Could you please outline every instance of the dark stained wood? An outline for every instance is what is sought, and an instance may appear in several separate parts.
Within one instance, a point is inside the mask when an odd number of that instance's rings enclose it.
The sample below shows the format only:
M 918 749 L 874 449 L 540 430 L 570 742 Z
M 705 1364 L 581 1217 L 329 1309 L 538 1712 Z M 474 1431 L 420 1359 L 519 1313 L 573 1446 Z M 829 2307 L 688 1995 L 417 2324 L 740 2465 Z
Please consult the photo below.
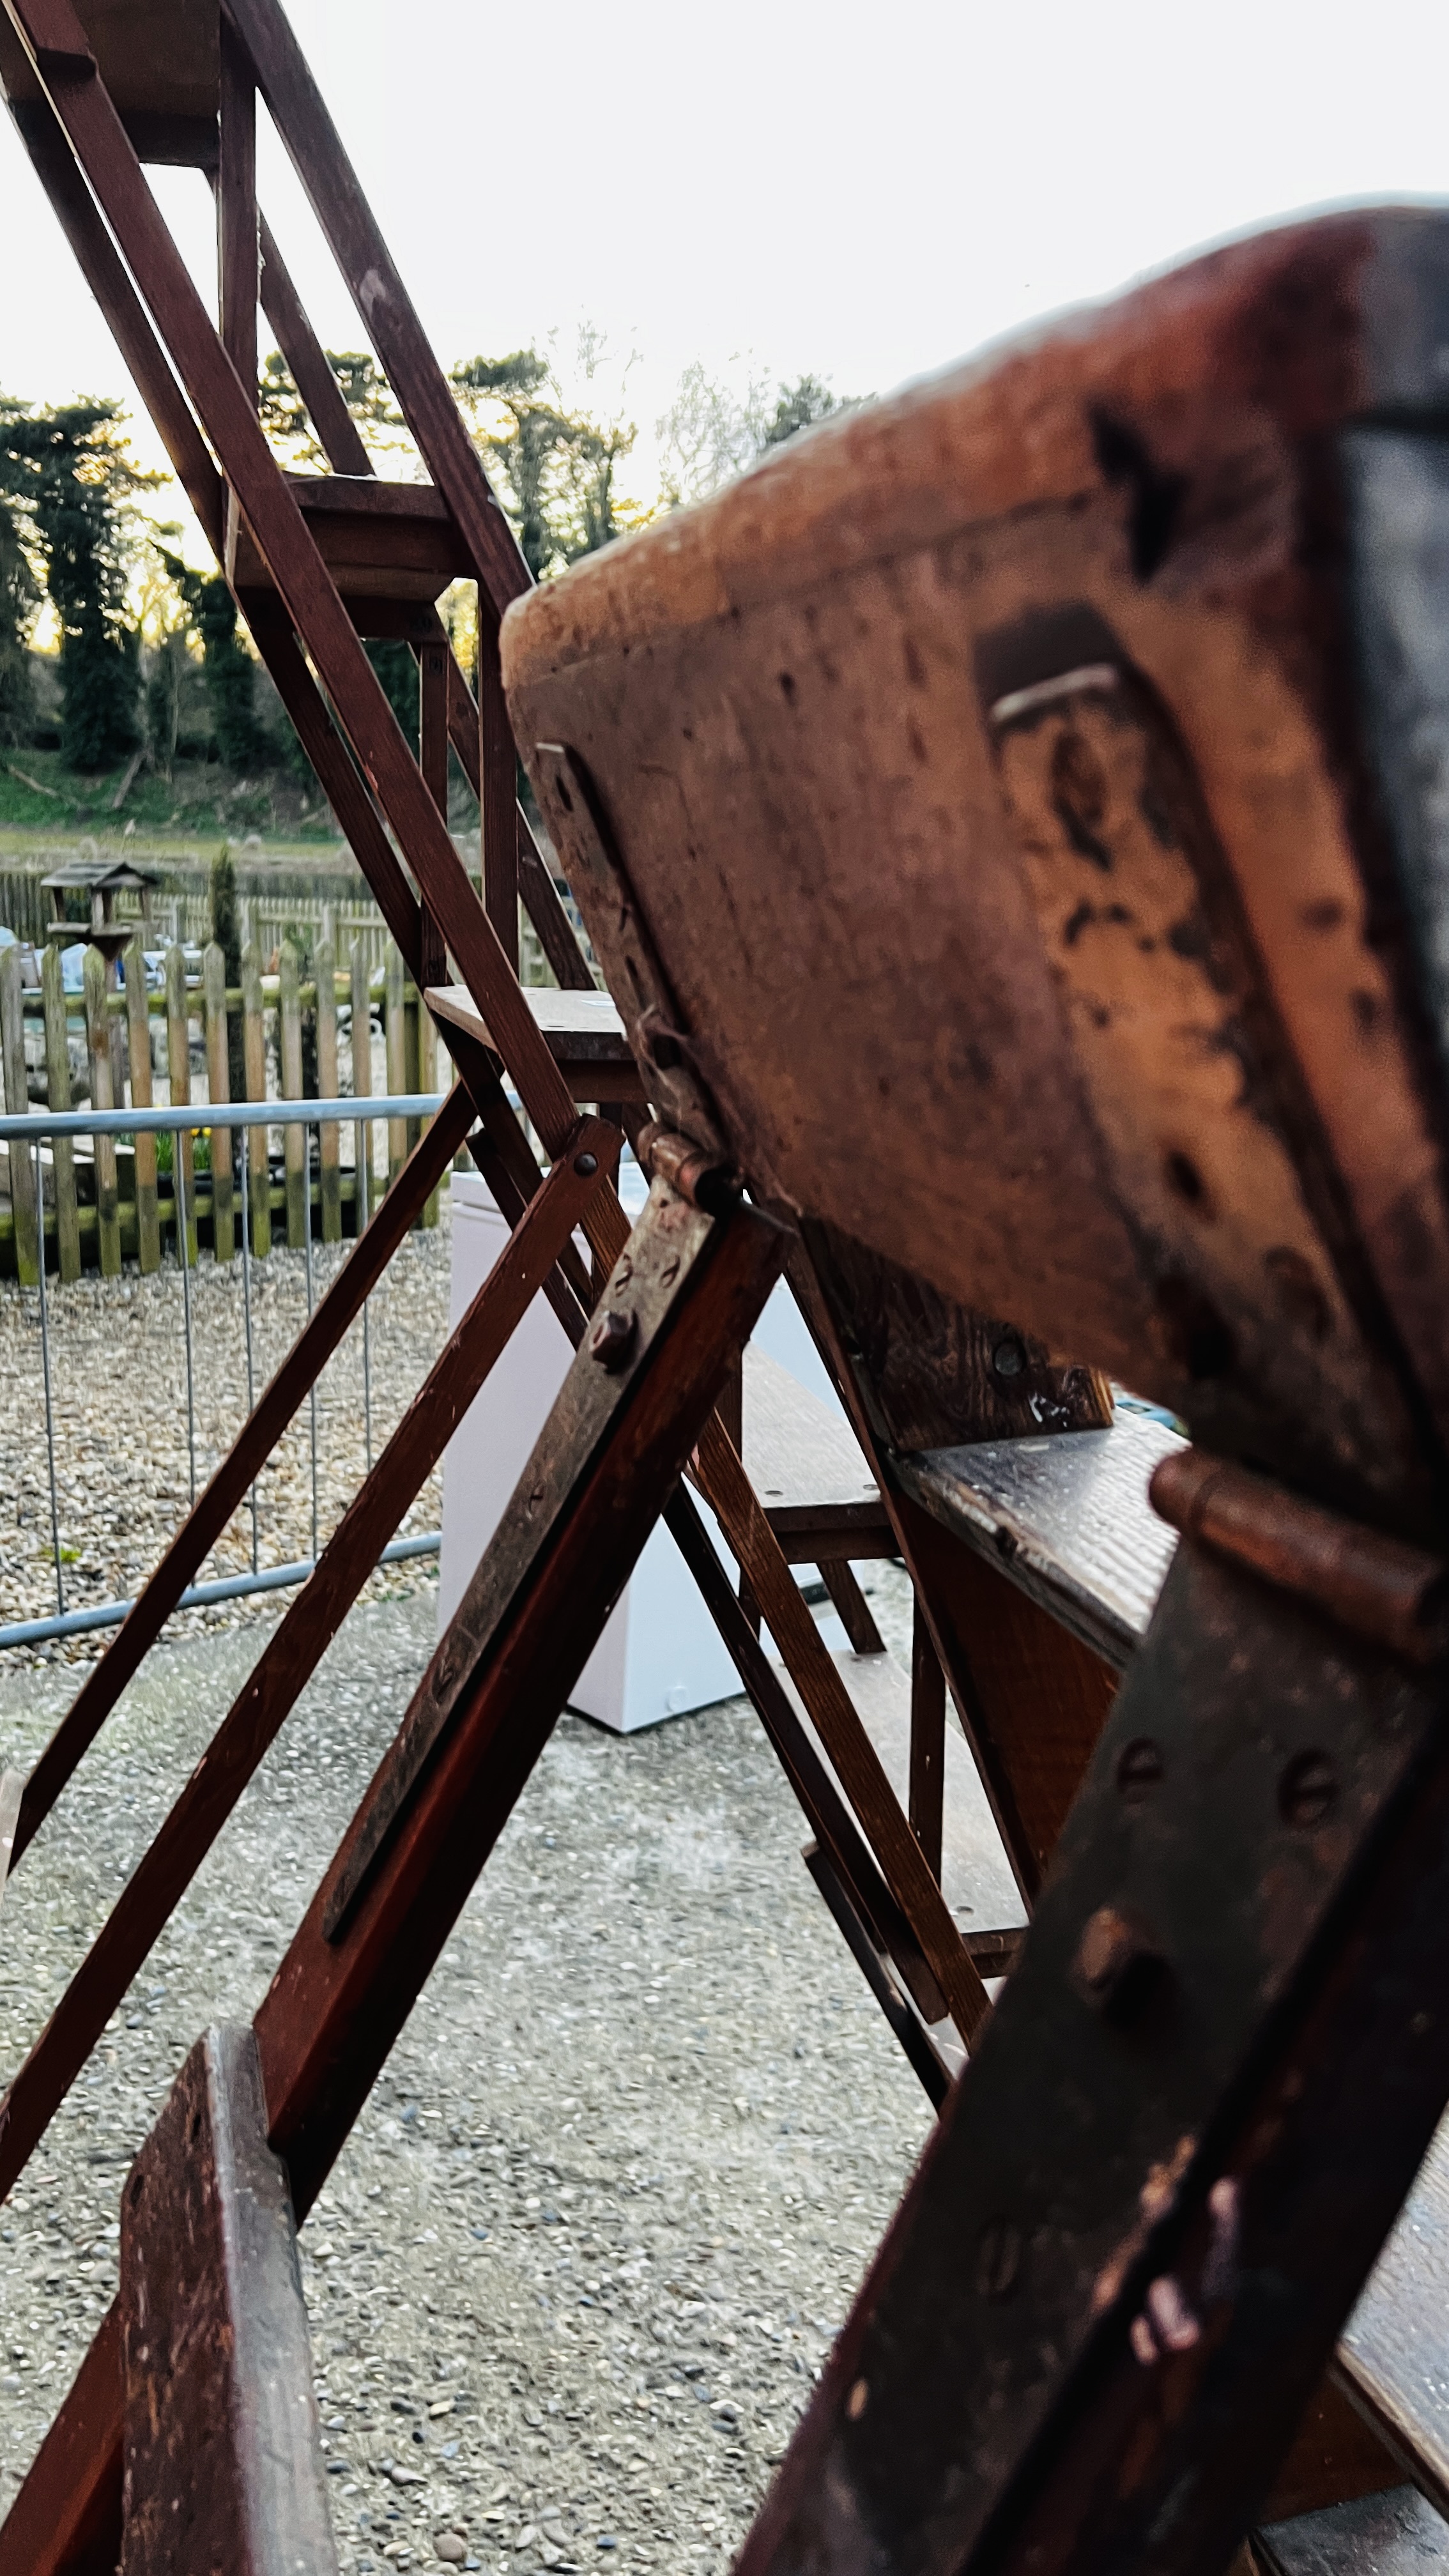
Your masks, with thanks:
M 562 1075 L 576 1098 L 596 1101 L 602 1094 L 642 1104 L 645 1098 L 639 1070 L 612 999 L 589 983 L 586 991 L 524 987 L 524 999 Z M 490 1050 L 495 1044 L 487 1021 L 465 989 L 456 985 L 430 988 L 429 1005 L 438 1021 L 461 1030 Z
M 869 1606 L 844 1557 L 834 1557 L 818 1562 L 819 1574 L 832 1604 L 844 1627 L 852 1651 L 860 1656 L 884 1653 L 885 1648 Z
M 453 580 L 467 576 L 471 568 L 445 503 L 431 487 L 385 481 L 373 475 L 354 478 L 337 472 L 327 475 L 288 475 L 285 479 L 339 591 L 349 600 L 355 595 L 369 604 L 383 600 L 430 607 Z M 248 597 L 269 585 L 269 568 L 244 526 L 239 526 L 229 555 L 228 575 L 239 592 Z
M 67 33 L 62 49 L 89 50 L 122 115 L 161 131 L 211 132 L 213 153 L 218 108 L 220 11 L 216 0 L 80 0 L 77 31 Z M 11 26 L 0 15 L 0 78 L 8 97 L 29 102 L 41 96 L 39 85 Z
M 858 1363 L 858 1378 L 879 1438 L 894 1450 L 938 1449 L 958 1443 L 1040 1436 L 1106 1426 L 1113 1419 L 1110 1387 L 1094 1370 L 1053 1366 L 1045 1346 L 1011 1325 L 954 1305 L 925 1281 L 826 1223 L 805 1228 L 815 1273 Z
M 518 828 L 517 755 L 503 691 L 498 654 L 497 620 L 487 614 L 481 588 L 477 679 L 480 773 L 480 825 L 482 837 L 484 907 L 516 972 L 518 955 L 517 926 L 519 832 Z
M 219 455 L 241 511 L 312 658 L 367 778 L 403 847 L 462 974 L 490 1018 L 535 1124 L 551 1150 L 558 1150 L 573 1125 L 573 1103 L 525 1012 L 506 956 L 477 904 L 463 865 L 429 796 L 306 523 L 279 473 L 179 253 L 163 226 L 122 126 L 102 84 L 92 80 L 58 87 L 53 102 Z M 33 52 L 62 51 L 80 40 L 70 0 L 13 0 Z M 482 479 L 454 408 L 451 419 L 480 483 Z
M 47 102 L 40 100 L 13 112 L 16 126 L 75 255 L 160 436 L 177 477 L 217 558 L 224 552 L 224 487 L 191 411 L 79 170 L 62 128 Z
M 15 1838 L 14 1860 L 23 1854 L 185 1590 L 348 1329 L 467 1133 L 475 1112 L 466 1091 L 456 1088 L 419 1144 L 243 1426 L 232 1449 L 216 1471 L 140 1593 L 130 1613 L 87 1678 L 26 1782 Z
M 453 396 L 356 179 L 338 133 L 283 13 L 273 0 L 228 0 L 229 13 L 247 46 L 265 100 L 434 483 L 447 498 L 495 617 L 529 585 L 529 576 L 506 518 L 495 501 Z
M 1403 2479 L 1403 2466 L 1331 2377 L 1323 2383 L 1306 2412 L 1292 2446 L 1275 2479 L 1260 2519 L 1267 2524 L 1397 2487 Z
M 256 93 L 244 58 L 224 19 L 220 30 L 220 89 L 219 156 L 216 183 L 220 335 L 249 399 L 255 404 L 258 366 L 257 325 L 259 246 L 256 182 Z
M 264 213 L 259 218 L 260 259 L 260 300 L 329 463 L 337 474 L 363 478 L 373 471 L 371 460 L 332 369 L 310 323 Z
M 1251 1456 L 1366 1520 L 1444 1530 L 1449 1334 L 1436 1292 L 1449 1247 L 1442 1137 L 1449 1121 L 1408 914 L 1436 898 L 1386 854 L 1355 630 L 1359 488 L 1329 460 L 1346 425 L 1389 407 L 1401 428 L 1438 440 L 1442 214 L 1391 209 L 1265 232 L 970 368 L 824 429 L 688 518 L 596 559 L 509 610 L 503 645 L 511 709 L 551 833 L 558 744 L 584 764 L 683 1016 L 684 1031 L 753 1189 L 829 1222 L 969 1305 L 1161 1401 L 1217 1452 Z M 583 879 L 574 884 L 597 947 L 608 924 Z
M 617 1133 L 598 1120 L 578 1123 L 573 1154 L 556 1163 L 329 1539 L 309 1580 L 291 1602 L 198 1766 L 157 1832 L 0 2103 L 0 2198 L 9 2190 L 360 1591 L 377 1560 L 570 1237 L 590 1193 L 600 1188 L 617 1152 Z
M 228 2576 L 326 2576 L 338 2566 L 329 2513 L 310 2341 L 286 2171 L 267 2143 L 268 2120 L 255 2033 L 244 2025 L 212 2028 L 195 2044 L 124 2187 L 121 2204 L 120 2307 L 124 2381 L 124 2492 L 120 2576 L 175 2576 L 182 2568 Z
M 990 2011 L 983 1988 L 835 1664 L 822 1641 L 739 1460 L 714 1419 L 700 1439 L 695 1465 L 699 1483 L 744 1574 L 898 1904 L 908 1917 L 966 2044 L 972 2044 Z
M 911 1686 L 909 1820 L 935 1877 L 940 1878 L 945 1777 L 945 1681 L 928 1624 L 918 1602 L 913 1611 Z

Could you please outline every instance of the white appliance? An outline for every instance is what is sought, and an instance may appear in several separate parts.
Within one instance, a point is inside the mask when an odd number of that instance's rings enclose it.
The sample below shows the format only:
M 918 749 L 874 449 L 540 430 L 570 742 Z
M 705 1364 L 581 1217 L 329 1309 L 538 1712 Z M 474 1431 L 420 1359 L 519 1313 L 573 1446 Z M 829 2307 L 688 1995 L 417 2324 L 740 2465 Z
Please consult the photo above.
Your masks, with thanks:
M 573 1709 L 621 1733 L 739 1695 L 739 1679 L 673 1539 L 657 1526 L 571 1697 Z M 529 1458 L 572 1357 L 567 1337 L 540 1292 L 445 1450 L 438 1619 L 441 1633 L 457 1606 Z M 452 1245 L 450 1326 L 456 1326 L 507 1243 L 509 1229 L 479 1176 L 454 1172 L 451 1183 Z M 753 1341 L 842 1419 L 840 1405 L 792 1295 L 781 1281 L 760 1318 Z M 645 1177 L 627 1154 L 619 1174 L 620 1196 L 632 1220 L 643 1209 Z M 832 1646 L 846 1643 L 832 1612 L 821 1627 Z M 704 1506 L 699 1504 L 725 1564 L 735 1570 Z

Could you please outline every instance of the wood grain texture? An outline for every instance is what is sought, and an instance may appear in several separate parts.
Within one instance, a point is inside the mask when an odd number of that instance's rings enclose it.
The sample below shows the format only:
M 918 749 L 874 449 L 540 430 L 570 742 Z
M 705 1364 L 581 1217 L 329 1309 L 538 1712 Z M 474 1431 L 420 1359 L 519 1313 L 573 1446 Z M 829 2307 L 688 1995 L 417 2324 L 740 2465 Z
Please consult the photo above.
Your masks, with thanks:
M 722 495 L 516 604 L 505 623 L 505 677 L 525 759 L 544 782 L 540 743 L 566 743 L 588 770 L 679 1005 L 693 1056 L 754 1188 L 836 1225 L 968 1304 L 1163 1401 L 1215 1448 L 1249 1453 L 1380 1521 L 1444 1526 L 1439 1442 L 1449 1425 L 1444 1094 L 1358 693 L 1347 488 L 1333 442 L 1363 411 L 1389 403 L 1432 428 L 1446 407 L 1432 358 L 1449 298 L 1449 229 L 1441 218 L 1389 210 L 1268 233 L 805 440 Z M 1097 669 L 1137 712 L 1106 777 L 1108 835 L 1090 823 L 1106 746 L 1101 715 L 1033 717 L 1030 692 Z M 1189 1000 L 1193 1027 L 1174 1094 L 1134 1088 L 1148 1019 L 1171 987 Z M 1100 1048 L 1083 1041 L 1094 1002 L 1112 1016 Z

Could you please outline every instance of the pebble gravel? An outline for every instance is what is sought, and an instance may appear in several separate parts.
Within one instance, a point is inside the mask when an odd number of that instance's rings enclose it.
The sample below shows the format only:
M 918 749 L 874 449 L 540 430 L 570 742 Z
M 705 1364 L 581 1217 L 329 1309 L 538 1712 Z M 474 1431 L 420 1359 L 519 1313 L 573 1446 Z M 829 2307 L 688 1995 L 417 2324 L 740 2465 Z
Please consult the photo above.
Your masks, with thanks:
M 747 1703 L 732 1702 L 627 1739 L 562 1720 L 300 2239 L 334 2523 L 346 2571 L 453 2563 L 509 2576 L 604 2567 L 716 2571 L 733 2556 L 925 2137 L 931 2115 L 799 1861 L 804 1825 Z M 115 2287 L 119 2186 L 189 2046 L 208 2020 L 250 2016 L 425 1663 L 436 1632 L 434 1585 L 354 1610 L 0 2217 L 0 2510 L 5 2509 Z M 15 2066 L 261 1646 L 265 1621 L 164 1645 L 139 1676 L 3 1896 L 0 2020 L 6 2071 Z M 0 1678 L 0 1760 L 31 1761 L 77 1680 L 74 1671 L 16 1672 Z M 910 1622 L 901 1575 L 868 1569 L 881 1628 L 903 1642 Z
M 48 1284 L 48 1324 L 61 1568 L 67 1610 L 132 1597 L 235 1437 L 249 1410 L 246 1293 L 250 1285 L 253 1389 L 259 1394 L 306 1322 L 310 1295 L 305 1253 L 279 1247 L 244 1280 L 241 1262 L 217 1266 L 206 1252 L 187 1280 L 169 1258 L 159 1273 Z M 262 1568 L 305 1560 L 327 1537 L 367 1471 L 369 1387 L 373 1456 L 381 1449 L 447 1335 L 450 1238 L 445 1192 L 440 1224 L 408 1235 L 369 1302 L 366 1337 L 359 1319 L 324 1372 L 316 1390 L 315 1522 L 311 1406 L 305 1403 L 256 1482 L 256 1561 Z M 0 1404 L 8 1433 L 0 1457 L 0 1618 L 6 1623 L 48 1618 L 57 1608 L 38 1293 L 0 1283 Z M 196 1581 L 247 1573 L 252 1568 L 253 1518 L 246 1504 L 233 1517 Z M 172 1629 L 191 1634 L 276 1614 L 275 1595 L 176 1613 Z M 436 1530 L 441 1518 L 441 1470 L 428 1479 L 398 1535 Z M 351 1246 L 313 1246 L 310 1294 L 321 1298 Z M 97 1651 L 93 1636 L 19 1650 L 34 1660 L 86 1661 Z M 370 1578 L 373 1597 L 411 1587 L 413 1573 L 385 1571 Z M 187 1299 L 190 1303 L 191 1401 L 188 1412 Z

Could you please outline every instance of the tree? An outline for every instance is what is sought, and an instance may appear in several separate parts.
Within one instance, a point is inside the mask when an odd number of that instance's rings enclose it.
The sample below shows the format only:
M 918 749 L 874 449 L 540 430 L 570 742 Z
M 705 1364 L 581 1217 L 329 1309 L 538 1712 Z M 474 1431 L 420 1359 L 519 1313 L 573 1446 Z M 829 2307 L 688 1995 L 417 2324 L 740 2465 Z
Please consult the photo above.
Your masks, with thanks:
M 133 540 L 127 504 L 158 478 L 141 475 L 126 450 L 119 403 L 91 401 L 38 409 L 7 400 L 0 403 L 0 476 L 26 519 L 45 563 L 47 589 L 61 629 L 62 756 L 74 770 L 93 772 L 109 768 L 135 748 L 140 738 L 138 633 L 127 614 L 127 575 Z
M 501 497 L 516 529 L 524 558 L 536 581 L 598 549 L 647 515 L 619 500 L 616 469 L 634 446 L 638 430 L 618 416 L 603 422 L 566 397 L 552 361 L 530 347 L 493 359 L 479 356 L 455 365 L 449 379 L 501 486 Z M 579 333 L 578 359 L 589 395 L 608 355 L 601 335 L 586 326 Z
M 0 499 L 0 743 L 13 746 L 28 741 L 35 723 L 34 690 L 28 651 L 28 633 L 40 590 L 24 547 L 18 513 L 13 503 Z
M 326 351 L 324 356 L 336 377 L 347 408 L 368 447 L 384 450 L 406 444 L 404 419 L 375 360 L 369 353 Z M 273 351 L 263 360 L 259 377 L 259 411 L 263 427 L 288 464 L 315 468 L 326 459 L 292 374 L 280 351 Z
M 186 608 L 188 619 L 201 645 L 204 677 L 219 759 L 228 768 L 239 773 L 256 764 L 264 751 L 255 711 L 256 664 L 239 639 L 237 606 L 223 577 L 207 578 L 193 571 L 181 559 L 163 548 L 159 550 L 167 571 Z
M 661 451 L 665 500 L 668 507 L 703 499 L 742 472 L 759 457 L 822 418 L 855 407 L 852 399 L 838 397 L 814 374 L 803 375 L 794 386 L 776 385 L 773 410 L 767 380 L 751 371 L 741 391 L 708 376 L 698 361 L 682 373 L 672 406 L 655 424 Z

